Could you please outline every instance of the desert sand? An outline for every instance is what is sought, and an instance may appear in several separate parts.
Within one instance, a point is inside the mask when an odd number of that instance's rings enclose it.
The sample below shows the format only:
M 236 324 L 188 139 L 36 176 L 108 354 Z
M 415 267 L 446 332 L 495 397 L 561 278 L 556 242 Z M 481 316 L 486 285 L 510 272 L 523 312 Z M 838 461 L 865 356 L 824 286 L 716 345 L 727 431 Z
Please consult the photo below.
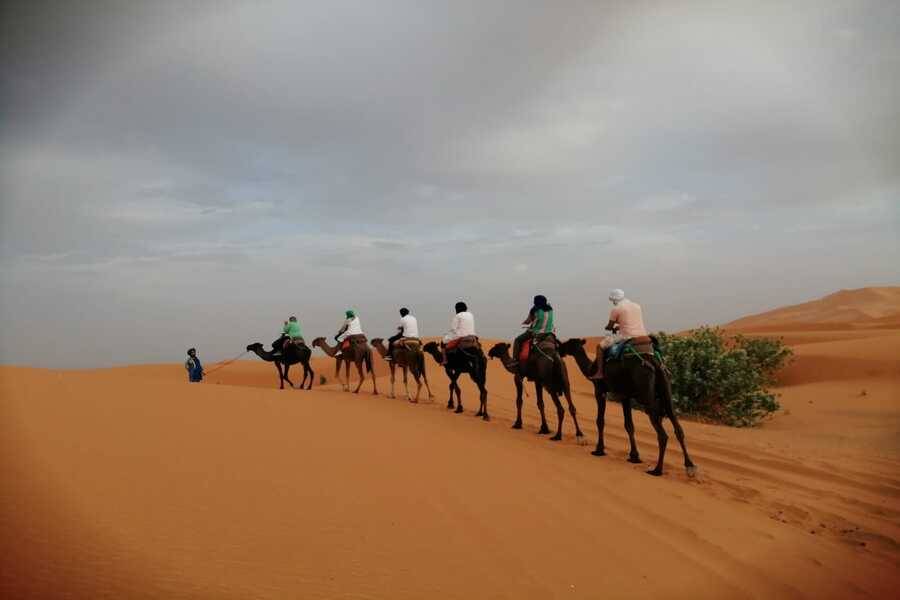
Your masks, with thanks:
M 758 428 L 738 429 L 684 420 L 688 446 L 701 471 L 696 479 L 686 477 L 677 444 L 670 444 L 663 478 L 643 474 L 657 449 L 644 414 L 635 415 L 644 465 L 628 464 L 620 406 L 611 403 L 607 411 L 605 458 L 576 443 L 568 416 L 562 443 L 537 435 L 535 397 L 526 398 L 526 428 L 515 432 L 512 378 L 493 360 L 488 377 L 491 423 L 472 417 L 478 401 L 470 381 L 462 381 L 466 414 L 446 411 L 447 379 L 428 357 L 435 402 L 416 405 L 387 397 L 386 367 L 377 359 L 381 395 L 343 393 L 334 380 L 332 359 L 317 358 L 314 366 L 330 380 L 310 391 L 278 390 L 274 367 L 259 360 L 238 362 L 211 375 L 203 385 L 187 385 L 181 365 L 156 365 L 89 371 L 0 367 L 2 434 L 0 536 L 3 541 L 2 598 L 896 598 L 900 573 L 900 287 L 844 291 L 817 301 L 735 321 L 727 328 L 749 334 L 782 335 L 797 358 L 780 376 L 781 411 Z M 570 365 L 579 418 L 591 444 L 596 440 L 591 385 Z

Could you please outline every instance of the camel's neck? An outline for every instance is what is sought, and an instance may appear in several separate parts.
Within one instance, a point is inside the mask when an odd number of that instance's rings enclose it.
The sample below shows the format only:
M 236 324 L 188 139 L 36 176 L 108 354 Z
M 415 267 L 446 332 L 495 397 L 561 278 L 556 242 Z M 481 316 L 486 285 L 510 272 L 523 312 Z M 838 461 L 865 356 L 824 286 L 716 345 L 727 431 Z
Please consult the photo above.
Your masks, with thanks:
M 387 353 L 387 348 L 381 343 L 373 343 L 372 345 L 377 351 L 381 357 L 386 357 Z
M 274 353 L 265 350 L 261 348 L 257 348 L 252 350 L 258 357 L 266 361 L 273 362 L 275 359 Z
M 439 364 L 441 364 L 443 357 L 439 350 L 434 348 L 430 348 L 425 351 L 432 356 L 435 361 Z
M 508 350 L 502 353 L 498 358 L 501 362 L 507 371 L 514 374 L 518 374 L 518 366 L 511 366 L 511 357 Z
M 333 357 L 337 354 L 338 348 L 329 346 L 326 341 L 321 341 L 319 346 L 328 356 Z
M 592 362 L 588 356 L 583 346 L 579 346 L 572 354 L 579 368 L 586 377 L 590 377 L 593 371 Z

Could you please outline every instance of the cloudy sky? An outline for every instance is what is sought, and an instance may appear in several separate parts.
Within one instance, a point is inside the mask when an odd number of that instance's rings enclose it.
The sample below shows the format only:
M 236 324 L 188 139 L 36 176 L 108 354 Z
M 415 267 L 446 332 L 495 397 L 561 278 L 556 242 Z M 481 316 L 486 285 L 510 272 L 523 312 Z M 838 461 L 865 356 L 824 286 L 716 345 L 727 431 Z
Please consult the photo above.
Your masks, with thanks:
M 609 288 L 620 287 L 644 306 L 649 327 L 669 330 L 716 322 L 846 288 L 900 283 L 900 4 L 891 1 L 699 2 L 356 1 L 240 3 L 86 2 L 3 2 L 0 17 L 0 362 L 65 367 L 180 360 L 187 345 L 197 345 L 207 361 L 233 356 L 251 341 L 272 341 L 286 315 L 298 313 L 307 336 L 334 334 L 346 307 L 358 308 L 369 336 L 391 334 L 399 305 L 410 305 L 429 336 L 446 330 L 455 300 L 467 299 L 483 335 L 513 336 L 534 292 L 545 293 L 556 307 L 562 336 L 599 333 L 607 318 Z

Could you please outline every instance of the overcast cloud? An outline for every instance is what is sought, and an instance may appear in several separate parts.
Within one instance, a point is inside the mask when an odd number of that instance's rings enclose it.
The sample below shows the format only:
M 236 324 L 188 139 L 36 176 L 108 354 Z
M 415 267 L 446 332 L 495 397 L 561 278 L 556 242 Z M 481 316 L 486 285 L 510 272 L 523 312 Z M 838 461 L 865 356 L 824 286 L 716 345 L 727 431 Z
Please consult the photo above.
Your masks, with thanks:
M 414 309 L 427 336 L 444 332 L 457 299 L 468 300 L 483 335 L 512 337 L 534 293 L 545 293 L 556 307 L 562 336 L 598 334 L 606 321 L 609 288 L 620 287 L 644 305 L 649 327 L 669 330 L 717 322 L 850 287 L 900 282 L 900 4 L 886 1 L 736 2 L 414 2 L 247 3 L 4 2 L 0 22 L 3 48 L 0 109 L 0 362 L 69 367 L 179 360 L 185 348 L 196 344 L 208 361 L 238 354 L 249 341 L 272 341 L 286 315 L 298 313 L 307 336 L 334 334 L 346 307 L 358 309 L 369 337 L 390 335 L 401 304 Z

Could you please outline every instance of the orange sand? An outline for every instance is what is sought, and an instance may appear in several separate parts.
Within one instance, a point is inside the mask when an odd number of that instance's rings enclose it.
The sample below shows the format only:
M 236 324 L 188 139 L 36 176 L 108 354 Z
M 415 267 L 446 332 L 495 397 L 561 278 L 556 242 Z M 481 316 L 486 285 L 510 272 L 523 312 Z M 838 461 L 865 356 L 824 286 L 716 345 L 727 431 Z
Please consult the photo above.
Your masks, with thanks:
M 416 406 L 386 397 L 388 378 L 379 377 L 380 397 L 339 392 L 330 358 L 315 361 L 330 382 L 311 391 L 277 390 L 274 366 L 257 361 L 242 361 L 217 372 L 203 385 L 188 385 L 179 364 L 76 372 L 0 367 L 2 426 L 0 537 L 5 543 L 0 595 L 5 598 L 644 598 L 818 598 L 893 597 L 900 581 L 900 329 L 835 326 L 817 331 L 805 312 L 794 321 L 778 320 L 779 331 L 797 352 L 797 360 L 782 373 L 782 411 L 761 427 L 741 430 L 685 421 L 688 446 L 702 472 L 695 481 L 685 477 L 677 444 L 669 450 L 664 478 L 644 476 L 646 466 L 625 463 L 626 440 L 618 404 L 607 410 L 607 457 L 595 458 L 574 442 L 568 417 L 563 442 L 555 444 L 536 434 L 534 397 L 526 399 L 526 430 L 509 430 L 514 415 L 512 378 L 493 360 L 488 377 L 492 423 L 471 417 L 477 403 L 473 385 L 464 381 L 465 416 L 446 412 L 446 377 L 427 359 L 436 402 Z M 570 365 L 580 420 L 593 443 L 595 407 L 589 383 Z M 655 440 L 643 414 L 637 414 L 638 440 L 645 462 L 655 458 Z M 887 300 L 873 320 L 900 311 L 900 301 Z

